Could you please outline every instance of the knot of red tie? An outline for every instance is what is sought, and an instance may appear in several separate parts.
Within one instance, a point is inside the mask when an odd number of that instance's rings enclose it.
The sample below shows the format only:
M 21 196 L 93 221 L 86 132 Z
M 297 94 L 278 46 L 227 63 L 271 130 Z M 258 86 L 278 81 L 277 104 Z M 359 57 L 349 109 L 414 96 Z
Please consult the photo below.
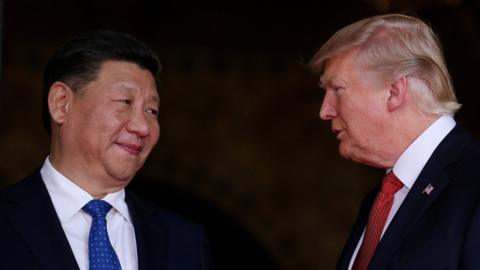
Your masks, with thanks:
M 389 194 L 394 194 L 399 190 L 401 189 L 403 185 L 402 183 L 396 176 L 393 172 L 393 170 L 386 175 L 385 176 L 383 180 L 381 190 L 380 192 L 388 193 Z

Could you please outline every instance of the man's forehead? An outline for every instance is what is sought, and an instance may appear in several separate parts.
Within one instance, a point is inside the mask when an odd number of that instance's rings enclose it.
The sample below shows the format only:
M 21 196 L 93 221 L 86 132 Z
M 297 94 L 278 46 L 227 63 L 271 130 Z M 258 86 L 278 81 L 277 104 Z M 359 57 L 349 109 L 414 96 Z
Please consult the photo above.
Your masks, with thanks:
M 335 56 L 329 58 L 325 60 L 325 62 L 323 66 L 323 70 L 320 77 L 320 82 L 318 83 L 322 86 L 326 86 L 330 82 L 336 77 L 336 73 L 332 73 L 332 66 L 337 66 L 337 62 L 344 56 Z
M 323 88 L 331 84 L 338 76 L 338 70 L 335 71 L 337 72 L 332 72 L 331 63 L 332 63 L 332 59 L 330 59 L 325 63 L 323 71 L 320 77 L 319 84 L 319 86 Z
M 339 55 L 329 58 L 325 61 L 323 71 L 321 75 L 319 85 L 324 86 L 341 81 L 342 74 L 347 73 L 357 68 L 357 59 L 358 54 L 356 50 L 349 52 L 345 54 Z

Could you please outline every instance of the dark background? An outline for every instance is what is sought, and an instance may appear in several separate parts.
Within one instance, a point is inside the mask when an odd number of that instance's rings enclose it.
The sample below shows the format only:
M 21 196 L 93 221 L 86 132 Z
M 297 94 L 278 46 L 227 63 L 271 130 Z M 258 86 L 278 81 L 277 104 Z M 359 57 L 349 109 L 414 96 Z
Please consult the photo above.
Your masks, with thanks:
M 113 0 L 43 1 L 3 0 L 3 67 L 0 97 L 0 187 L 14 183 L 40 165 L 48 153 L 48 137 L 40 124 L 42 69 L 54 50 L 75 33 L 104 28 L 125 31 L 143 40 L 161 55 L 163 66 L 161 94 L 161 138 L 150 159 L 131 186 L 145 197 L 205 225 L 210 238 L 218 269 L 332 269 L 348 234 L 363 195 L 379 181 L 382 172 L 341 159 L 337 152 L 337 144 L 328 124 L 320 121 L 317 116 L 322 94 L 316 85 L 318 79 L 306 70 L 305 65 L 318 47 L 339 28 L 364 17 L 389 12 L 409 11 L 430 22 L 442 41 L 459 100 L 464 105 L 456 118 L 479 139 L 480 125 L 476 123 L 480 109 L 477 105 L 480 90 L 478 86 L 480 51 L 480 1 L 445 0 L 441 1 L 360 0 L 356 1 L 225 1 L 216 3 L 200 1 L 155 1 Z

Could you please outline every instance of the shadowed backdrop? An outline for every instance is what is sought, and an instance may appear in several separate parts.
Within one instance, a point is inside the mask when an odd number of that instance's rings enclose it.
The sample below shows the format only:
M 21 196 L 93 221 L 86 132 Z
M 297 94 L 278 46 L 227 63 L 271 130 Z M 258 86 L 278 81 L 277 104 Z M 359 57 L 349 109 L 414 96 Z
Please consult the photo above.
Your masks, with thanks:
M 444 0 L 402 1 L 398 0 L 253 2 L 229 1 L 214 3 L 191 1 L 145 1 L 123 0 L 45 1 L 3 0 L 3 55 L 0 98 L 0 187 L 14 183 L 40 165 L 48 153 L 48 136 L 41 126 L 41 89 L 43 68 L 53 51 L 75 33 L 98 29 L 114 29 L 132 34 L 151 46 L 160 56 L 163 67 L 161 79 L 160 141 L 143 169 L 132 183 L 132 188 L 148 199 L 204 225 L 210 238 L 217 269 L 332 269 L 350 230 L 363 195 L 379 181 L 383 172 L 340 159 L 337 150 L 337 143 L 328 124 L 320 121 L 318 115 L 322 94 L 317 85 L 318 79 L 306 70 L 305 65 L 318 47 L 339 28 L 364 17 L 389 12 L 407 11 L 429 21 L 441 39 L 460 103 L 465 104 L 455 118 L 480 139 L 480 126 L 476 121 L 480 114 L 478 80 L 480 56 L 480 1 Z

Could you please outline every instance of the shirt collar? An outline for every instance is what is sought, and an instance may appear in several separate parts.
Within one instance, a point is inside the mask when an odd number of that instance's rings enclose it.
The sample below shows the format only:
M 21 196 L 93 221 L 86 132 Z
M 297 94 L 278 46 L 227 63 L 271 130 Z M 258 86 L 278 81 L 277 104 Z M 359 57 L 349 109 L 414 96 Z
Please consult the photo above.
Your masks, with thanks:
M 436 148 L 447 135 L 454 127 L 456 123 L 452 116 L 448 115 L 443 115 L 425 130 L 402 154 L 393 167 L 393 170 L 396 175 L 409 190 L 412 187 L 423 168 Z
M 128 207 L 125 201 L 125 189 L 121 189 L 121 190 L 116 192 L 107 194 L 102 200 L 107 201 L 111 206 L 112 204 L 112 208 L 119 212 L 129 223 L 131 223 L 131 219 L 129 214 Z
M 80 211 L 83 211 L 82 207 L 91 200 L 94 199 L 91 195 L 64 176 L 54 168 L 48 157 L 47 157 L 40 171 L 43 180 L 51 198 L 57 214 L 62 224 L 69 221 L 70 219 Z M 104 200 L 111 204 L 113 209 L 120 213 L 127 221 L 131 223 L 128 207 L 125 202 L 125 190 L 122 189 L 116 192 L 107 194 L 102 200 Z

